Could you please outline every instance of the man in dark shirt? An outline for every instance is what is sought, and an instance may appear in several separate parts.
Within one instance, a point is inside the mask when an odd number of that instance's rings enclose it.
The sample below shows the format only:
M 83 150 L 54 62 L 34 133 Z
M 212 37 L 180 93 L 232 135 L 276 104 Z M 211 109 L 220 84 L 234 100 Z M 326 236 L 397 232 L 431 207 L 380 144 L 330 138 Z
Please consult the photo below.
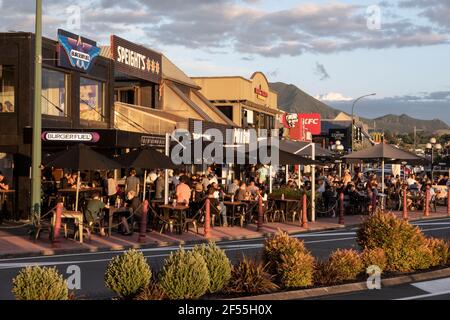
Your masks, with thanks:
M 102 214 L 102 210 L 105 208 L 109 208 L 109 205 L 105 205 L 100 199 L 100 195 L 99 193 L 95 193 L 92 199 L 88 201 L 85 212 L 86 218 L 88 222 L 90 227 L 93 226 L 96 221 L 100 221 L 100 235 L 105 236 L 104 228 L 102 222 L 103 219 Z
M 135 191 L 131 191 L 127 193 L 126 207 L 128 208 L 127 213 L 129 214 L 121 216 L 122 230 L 123 234 L 127 236 L 132 236 L 132 230 L 130 229 L 129 220 L 134 221 L 141 222 L 142 216 L 142 208 L 141 203 Z

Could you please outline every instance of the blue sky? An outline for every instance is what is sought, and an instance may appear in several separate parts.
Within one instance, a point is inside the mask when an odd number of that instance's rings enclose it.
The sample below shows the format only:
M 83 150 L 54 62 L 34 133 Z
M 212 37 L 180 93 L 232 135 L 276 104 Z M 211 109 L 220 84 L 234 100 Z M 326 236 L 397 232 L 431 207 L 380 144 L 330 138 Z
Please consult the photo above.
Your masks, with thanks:
M 349 0 L 322 1 L 260 0 L 77 0 L 81 15 L 80 25 L 73 24 L 73 13 L 65 10 L 75 2 L 63 0 L 44 0 L 45 35 L 54 39 L 58 27 L 87 36 L 106 45 L 111 33 L 162 51 L 190 76 L 217 75 L 240 75 L 248 78 L 256 69 L 265 72 L 270 80 L 291 83 L 332 105 L 337 101 L 340 106 L 351 103 L 351 99 L 367 93 L 377 92 L 377 103 L 361 103 L 357 110 L 362 116 L 375 117 L 390 113 L 405 114 L 424 119 L 440 118 L 450 124 L 450 44 L 450 0 L 353 1 Z M 34 0 L 0 0 L 2 15 L 0 31 L 14 30 L 33 31 Z M 370 30 L 367 26 L 367 20 L 374 16 L 366 11 L 370 5 L 377 5 L 380 11 L 380 29 Z

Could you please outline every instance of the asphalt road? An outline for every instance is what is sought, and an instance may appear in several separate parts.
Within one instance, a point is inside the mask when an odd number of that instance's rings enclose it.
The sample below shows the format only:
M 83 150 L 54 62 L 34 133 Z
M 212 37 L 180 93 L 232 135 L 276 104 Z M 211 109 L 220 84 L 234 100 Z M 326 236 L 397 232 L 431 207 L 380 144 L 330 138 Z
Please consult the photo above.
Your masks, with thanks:
M 20 269 L 28 265 L 56 266 L 65 277 L 69 277 L 68 267 L 76 265 L 81 269 L 81 289 L 77 292 L 77 296 L 92 299 L 107 299 L 115 296 L 104 285 L 104 273 L 107 265 L 112 258 L 124 251 L 108 251 L 94 253 L 70 254 L 51 256 L 41 256 L 29 258 L 4 259 L 0 260 L 0 300 L 6 300 L 13 299 L 11 292 L 12 279 L 16 276 Z M 317 258 L 324 259 L 334 250 L 338 248 L 357 248 L 356 239 L 356 228 L 348 228 L 336 231 L 315 232 L 296 235 L 296 237 L 304 240 L 307 247 Z M 225 250 L 231 261 L 235 263 L 244 256 L 257 258 L 261 256 L 264 239 L 258 239 L 221 242 L 217 244 Z M 425 221 L 416 223 L 424 231 L 426 235 L 446 239 L 450 239 L 450 218 Z M 154 272 L 161 269 L 165 258 L 172 252 L 179 249 L 176 247 L 166 247 L 164 248 L 151 248 L 142 250 Z M 363 297 L 373 298 L 384 297 L 383 300 L 392 298 L 387 289 L 380 292 L 362 293 Z M 348 299 L 360 297 L 360 295 L 348 295 L 341 298 Z M 409 291 L 410 288 L 406 287 L 398 290 Z M 193 246 L 185 246 L 187 250 Z
M 450 278 L 443 278 L 434 280 L 401 285 L 382 288 L 379 290 L 369 290 L 345 294 L 323 297 L 317 300 L 450 300 Z

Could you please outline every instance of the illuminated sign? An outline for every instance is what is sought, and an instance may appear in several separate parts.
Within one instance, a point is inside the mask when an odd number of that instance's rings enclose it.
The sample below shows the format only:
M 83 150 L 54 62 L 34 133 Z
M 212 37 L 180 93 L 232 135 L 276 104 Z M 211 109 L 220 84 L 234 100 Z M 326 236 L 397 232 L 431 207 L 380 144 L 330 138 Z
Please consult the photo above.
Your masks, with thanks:
M 43 133 L 42 134 L 42 140 L 45 141 L 55 141 L 78 142 L 84 142 L 95 143 L 99 141 L 101 136 L 97 133 L 86 133 L 64 132 L 45 132 Z
M 294 140 L 307 141 L 312 140 L 312 135 L 321 135 L 321 114 L 284 114 L 282 117 L 281 122 L 284 127 L 290 130 L 290 138 Z
M 138 45 L 113 35 L 111 38 L 111 48 L 115 65 L 116 71 L 156 83 L 160 83 L 162 78 L 162 55 L 154 51 Z
M 58 66 L 83 72 L 88 72 L 92 66 L 95 59 L 100 53 L 100 49 L 97 45 L 96 42 L 68 32 L 63 30 L 58 30 L 58 39 L 59 43 L 58 50 Z

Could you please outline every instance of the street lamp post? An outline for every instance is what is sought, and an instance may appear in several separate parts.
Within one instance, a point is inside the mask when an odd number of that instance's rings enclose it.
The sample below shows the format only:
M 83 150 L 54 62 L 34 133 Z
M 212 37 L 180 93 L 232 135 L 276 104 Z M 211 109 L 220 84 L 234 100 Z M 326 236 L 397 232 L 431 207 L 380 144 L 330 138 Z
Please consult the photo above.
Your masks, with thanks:
M 442 151 L 442 146 L 439 142 L 438 144 L 436 138 L 432 137 L 429 142 L 426 146 L 427 149 L 431 151 L 431 178 L 432 184 L 434 181 L 434 153 L 435 149 L 438 153 L 441 149 Z
M 42 0 L 36 0 L 35 50 L 34 65 L 35 65 L 34 80 L 34 101 L 33 124 L 32 153 L 31 202 L 32 218 L 33 224 L 40 220 L 41 208 L 41 167 L 40 169 L 41 161 L 41 130 L 42 126 L 41 121 L 41 114 L 42 66 Z
M 352 114 L 351 121 L 352 119 L 351 130 L 351 147 L 352 153 L 354 150 L 354 127 L 355 123 L 354 118 L 354 111 L 356 103 L 364 98 L 377 95 L 375 94 L 377 93 L 373 93 L 371 94 L 365 95 L 358 98 L 353 102 L 352 109 Z

